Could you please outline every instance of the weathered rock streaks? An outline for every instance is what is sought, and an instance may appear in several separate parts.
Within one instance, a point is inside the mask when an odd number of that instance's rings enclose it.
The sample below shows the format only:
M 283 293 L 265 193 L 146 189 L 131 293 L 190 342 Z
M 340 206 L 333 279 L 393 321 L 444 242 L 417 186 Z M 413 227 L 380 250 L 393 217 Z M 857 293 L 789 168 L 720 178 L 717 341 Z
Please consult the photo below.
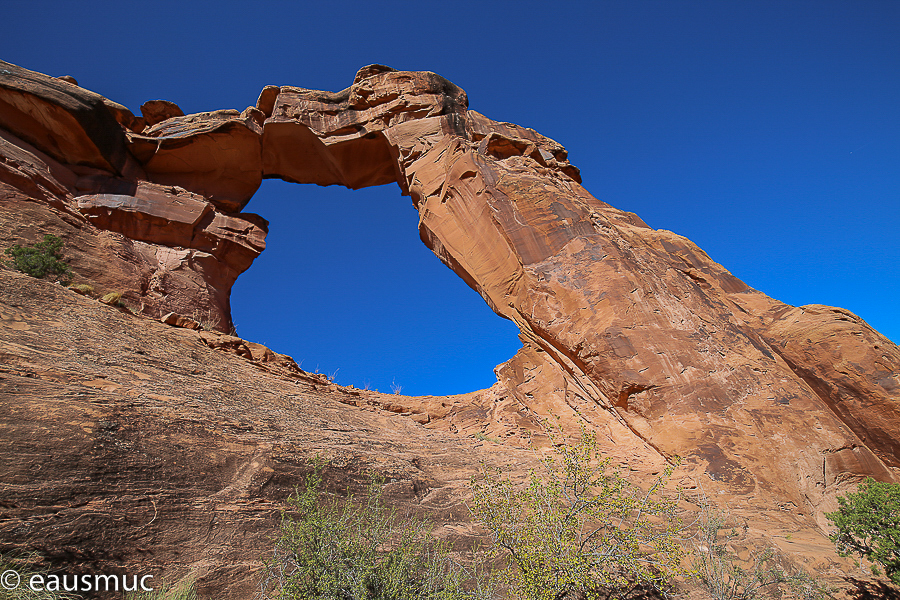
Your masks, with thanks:
M 0 190 L 4 215 L 4 243 L 40 238 L 40 230 L 53 231 L 65 239 L 76 275 L 108 291 L 121 291 L 131 307 L 154 318 L 170 312 L 197 316 L 225 331 L 231 326 L 229 300 L 232 284 L 264 248 L 267 222 L 258 216 L 239 212 L 261 183 L 261 120 L 257 110 L 223 111 L 184 116 L 174 104 L 155 100 L 144 105 L 144 116 L 136 117 L 127 109 L 69 82 L 35 73 L 7 63 L 0 63 Z
M 37 237 L 38 229 L 53 229 L 68 239 L 76 273 L 123 291 L 148 316 L 204 310 L 224 331 L 230 324 L 228 301 L 231 285 L 265 247 L 266 221 L 241 212 L 263 178 L 355 188 L 395 182 L 419 211 L 419 237 L 498 314 L 518 324 L 524 349 L 497 370 L 498 384 L 470 405 L 426 399 L 405 401 L 428 413 L 432 428 L 472 426 L 475 421 L 513 438 L 517 431 L 536 430 L 539 418 L 557 414 L 568 429 L 582 418 L 603 434 L 607 450 L 653 463 L 683 457 L 687 474 L 712 480 L 707 485 L 721 493 L 791 507 L 798 522 L 823 525 L 823 512 L 833 507 L 834 496 L 863 475 L 897 481 L 900 467 L 900 349 L 851 313 L 823 306 L 792 308 L 746 286 L 687 239 L 668 231 L 651 229 L 636 215 L 615 209 L 587 193 L 563 146 L 527 128 L 493 121 L 468 108 L 466 92 L 434 73 L 400 72 L 377 64 L 360 70 L 350 88 L 336 93 L 292 87 L 266 86 L 254 108 L 183 115 L 175 104 L 157 101 L 144 105 L 141 116 L 75 85 L 0 62 L 0 195 L 6 242 Z
M 257 108 L 269 115 L 263 132 L 279 131 L 278 144 L 307 148 L 321 167 L 308 174 L 299 166 L 278 168 L 278 174 L 293 181 L 357 186 L 382 184 L 390 178 L 390 156 L 400 165 L 398 183 L 420 212 L 420 235 L 425 243 L 487 301 L 497 313 L 519 324 L 525 343 L 544 352 L 566 383 L 572 407 L 595 404 L 606 409 L 605 418 L 623 425 L 666 457 L 681 456 L 705 468 L 711 477 L 736 490 L 770 492 L 815 514 L 829 495 L 822 464 L 842 448 L 858 449 L 842 462 L 848 473 L 890 477 L 897 455 L 888 423 L 898 426 L 898 357 L 895 346 L 884 340 L 875 377 L 860 365 L 855 371 L 870 384 L 840 384 L 841 397 L 823 397 L 816 391 L 834 381 L 833 369 L 814 366 L 863 353 L 877 334 L 856 318 L 859 335 L 841 335 L 826 359 L 821 345 L 793 334 L 785 348 L 777 321 L 788 307 L 746 286 L 682 236 L 648 228 L 638 217 L 615 209 L 586 193 L 562 146 L 528 129 L 492 121 L 466 108 L 464 92 L 432 75 L 371 69 L 360 74 L 351 88 L 336 94 L 290 88 L 266 89 Z M 264 140 L 264 165 L 274 164 L 273 153 L 291 160 L 298 152 L 278 152 Z M 362 165 L 356 176 L 347 175 L 347 164 Z M 798 368 L 815 371 L 807 377 L 797 375 Z M 508 381 L 509 394 L 522 382 Z M 881 441 L 869 449 L 863 438 Z M 874 353 L 863 364 L 876 365 Z M 521 398 L 525 405 L 543 402 Z

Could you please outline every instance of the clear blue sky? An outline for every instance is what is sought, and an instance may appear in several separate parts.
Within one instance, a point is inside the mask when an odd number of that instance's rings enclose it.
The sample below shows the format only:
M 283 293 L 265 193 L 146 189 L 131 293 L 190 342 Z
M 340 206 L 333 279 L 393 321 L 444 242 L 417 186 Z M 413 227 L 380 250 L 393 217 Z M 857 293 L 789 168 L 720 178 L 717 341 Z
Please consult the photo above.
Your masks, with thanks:
M 169 98 L 188 112 L 250 106 L 267 83 L 334 90 L 348 86 L 357 68 L 377 61 L 404 70 L 434 70 L 468 91 L 470 106 L 492 118 L 531 127 L 567 146 L 589 192 L 614 206 L 638 213 L 649 225 L 686 235 L 746 283 L 790 304 L 824 303 L 849 308 L 896 342 L 900 340 L 897 297 L 900 292 L 900 34 L 900 1 L 769 1 L 466 2 L 294 2 L 31 2 L 8 5 L 0 22 L 0 58 L 51 75 L 72 74 L 82 85 L 138 111 L 141 103 L 152 98 Z M 393 380 L 411 394 L 467 392 L 493 383 L 492 368 L 518 349 L 515 327 L 498 317 L 418 241 L 415 210 L 395 185 L 355 192 L 267 181 L 247 208 L 272 221 L 268 250 L 238 281 L 232 298 L 239 335 L 292 355 L 307 370 L 336 374 L 339 382 L 389 391 Z

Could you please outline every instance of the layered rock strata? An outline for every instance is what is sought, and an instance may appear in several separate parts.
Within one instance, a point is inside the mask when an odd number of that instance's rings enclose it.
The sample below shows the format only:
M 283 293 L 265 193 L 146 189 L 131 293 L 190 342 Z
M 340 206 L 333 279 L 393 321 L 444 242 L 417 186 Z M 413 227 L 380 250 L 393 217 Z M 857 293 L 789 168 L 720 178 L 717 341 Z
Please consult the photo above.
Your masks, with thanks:
M 273 85 L 262 90 L 256 108 L 185 115 L 167 104 L 148 105 L 143 117 L 74 85 L 0 63 L 0 180 L 5 242 L 36 238 L 39 231 L 62 233 L 76 253 L 72 265 L 83 278 L 121 288 L 135 308 L 151 316 L 204 310 L 227 329 L 229 286 L 264 247 L 265 220 L 240 212 L 263 177 L 356 188 L 395 181 L 419 211 L 419 237 L 500 315 L 518 324 L 523 350 L 497 370 L 498 384 L 477 402 L 407 401 L 426 413 L 431 428 L 490 426 L 512 439 L 518 432 L 538 431 L 540 419 L 554 414 L 572 432 L 584 420 L 599 433 L 608 451 L 651 465 L 683 459 L 683 476 L 703 481 L 708 490 L 760 506 L 776 505 L 809 528 L 824 527 L 823 512 L 834 508 L 834 497 L 863 476 L 897 482 L 900 471 L 900 349 L 849 312 L 822 306 L 790 307 L 746 286 L 684 237 L 649 227 L 636 215 L 615 209 L 587 193 L 563 146 L 529 129 L 494 121 L 470 109 L 464 91 L 434 73 L 402 72 L 376 65 L 361 69 L 348 89 L 336 93 Z
M 151 588 L 190 575 L 196 577 L 199 597 L 226 600 L 256 598 L 264 571 L 262 560 L 272 556 L 273 542 L 287 498 L 310 470 L 309 460 L 319 453 L 330 461 L 325 473 L 328 493 L 364 495 L 373 472 L 385 478 L 385 500 L 404 514 L 410 511 L 424 513 L 438 525 L 438 535 L 458 544 L 476 536 L 466 508 L 466 483 L 477 473 L 480 458 L 495 466 L 511 460 L 522 466 L 531 464 L 528 452 L 511 447 L 498 454 L 479 441 L 424 429 L 413 418 L 378 407 L 400 400 L 397 396 L 340 388 L 322 376 L 301 372 L 293 361 L 262 346 L 228 335 L 190 329 L 139 318 L 52 284 L 0 268 L 0 506 L 0 555 L 30 554 L 41 560 L 40 567 L 70 575 L 89 573 L 152 575 Z
M 257 107 L 266 117 L 263 127 L 264 172 L 294 181 L 357 187 L 395 180 L 418 208 L 420 238 L 500 315 L 518 324 L 524 344 L 522 352 L 499 371 L 509 397 L 530 410 L 550 405 L 547 399 L 556 393 L 560 410 L 590 415 L 595 428 L 616 431 L 614 446 L 629 438 L 670 461 L 677 457 L 734 493 L 771 495 L 824 525 L 821 514 L 844 479 L 870 475 L 892 481 L 900 464 L 895 438 L 900 425 L 900 350 L 848 312 L 812 307 L 794 309 L 746 286 L 681 235 L 649 228 L 640 218 L 595 199 L 583 188 L 563 146 L 529 129 L 493 121 L 469 109 L 465 92 L 435 74 L 399 72 L 376 66 L 361 70 L 351 87 L 337 94 L 289 87 L 264 90 Z M 526 390 L 525 372 L 540 367 L 542 380 L 558 382 L 539 397 Z
M 234 281 L 264 248 L 268 223 L 259 216 L 240 212 L 261 182 L 261 134 L 258 111 L 219 111 L 186 117 L 174 104 L 157 101 L 145 104 L 145 116 L 135 117 L 128 109 L 71 83 L 0 62 L 0 214 L 4 223 L 2 239 L 5 246 L 40 239 L 43 232 L 53 232 L 64 238 L 76 279 L 106 290 L 121 292 L 129 308 L 156 318 L 172 311 L 194 317 L 226 332 L 231 326 L 229 297 Z

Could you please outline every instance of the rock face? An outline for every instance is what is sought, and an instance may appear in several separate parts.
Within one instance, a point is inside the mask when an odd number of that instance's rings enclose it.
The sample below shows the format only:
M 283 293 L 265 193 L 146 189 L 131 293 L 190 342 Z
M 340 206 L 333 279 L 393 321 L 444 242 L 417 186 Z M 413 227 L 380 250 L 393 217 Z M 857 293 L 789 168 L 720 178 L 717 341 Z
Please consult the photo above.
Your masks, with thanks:
M 864 476 L 900 481 L 900 349 L 849 312 L 822 306 L 790 307 L 746 286 L 683 236 L 649 228 L 638 216 L 613 208 L 588 194 L 562 146 L 530 129 L 494 121 L 472 110 L 463 90 L 434 73 L 396 71 L 376 64 L 360 70 L 350 88 L 336 93 L 269 85 L 252 108 L 185 115 L 172 103 L 147 103 L 141 116 L 72 84 L 2 63 L 0 73 L 0 215 L 4 243 L 36 239 L 42 231 L 61 234 L 75 253 L 71 266 L 81 278 L 121 291 L 134 309 L 156 319 L 168 313 L 212 321 L 223 332 L 230 326 L 228 299 L 232 283 L 264 248 L 266 221 L 242 211 L 263 177 L 356 188 L 396 181 L 419 211 L 419 237 L 497 313 L 519 325 L 523 349 L 497 370 L 498 384 L 483 393 L 450 399 L 404 399 L 397 410 L 415 413 L 428 428 L 456 435 L 476 430 L 494 432 L 512 444 L 539 430 L 541 419 L 554 414 L 570 432 L 583 420 L 600 433 L 607 450 L 650 471 L 681 456 L 683 478 L 704 481 L 704 488 L 765 528 L 774 521 L 823 542 L 824 512 L 835 508 L 834 498 Z
M 652 230 L 637 217 L 595 199 L 579 185 L 580 179 L 561 145 L 528 129 L 494 121 L 468 109 L 465 92 L 434 74 L 397 72 L 379 66 L 361 70 L 351 87 L 337 94 L 284 87 L 264 90 L 257 108 L 268 117 L 263 126 L 264 173 L 295 181 L 356 187 L 383 184 L 394 176 L 420 212 L 420 238 L 498 313 L 519 325 L 525 349 L 504 368 L 506 392 L 527 408 L 545 402 L 524 391 L 524 365 L 541 365 L 543 379 L 556 379 L 569 411 L 593 412 L 592 423 L 597 429 L 623 428 L 666 460 L 678 456 L 734 493 L 771 495 L 820 521 L 838 480 L 869 475 L 892 480 L 900 463 L 895 431 L 900 430 L 900 355 L 898 348 L 851 314 L 814 308 L 793 309 L 745 286 L 688 240 L 670 232 Z
M 220 111 L 185 117 L 174 104 L 157 101 L 145 104 L 145 117 L 136 117 L 121 106 L 70 83 L 0 62 L 0 218 L 5 226 L 0 234 L 4 246 L 39 239 L 43 232 L 54 232 L 65 240 L 77 278 L 108 291 L 119 291 L 130 308 L 156 318 L 173 311 L 206 322 L 225 332 L 231 327 L 229 297 L 233 282 L 265 247 L 267 221 L 256 215 L 239 212 L 261 182 L 260 126 L 254 118 L 258 111 Z
M 480 457 L 493 464 L 512 459 L 523 465 L 530 464 L 529 452 L 510 447 L 503 458 L 472 438 L 442 434 L 420 427 L 413 418 L 382 408 L 399 397 L 336 387 L 323 376 L 304 373 L 289 358 L 237 337 L 144 320 L 46 282 L 0 269 L 0 485 L 0 554 L 26 550 L 38 553 L 48 565 L 72 573 L 120 573 L 155 576 L 151 585 L 195 573 L 201 598 L 250 599 L 257 596 L 263 558 L 269 557 L 285 501 L 310 470 L 307 460 L 320 453 L 331 460 L 326 473 L 329 491 L 364 494 L 372 470 L 386 477 L 385 498 L 402 510 L 424 511 L 442 526 L 439 534 L 451 540 L 473 536 L 464 501 L 466 482 L 476 473 Z

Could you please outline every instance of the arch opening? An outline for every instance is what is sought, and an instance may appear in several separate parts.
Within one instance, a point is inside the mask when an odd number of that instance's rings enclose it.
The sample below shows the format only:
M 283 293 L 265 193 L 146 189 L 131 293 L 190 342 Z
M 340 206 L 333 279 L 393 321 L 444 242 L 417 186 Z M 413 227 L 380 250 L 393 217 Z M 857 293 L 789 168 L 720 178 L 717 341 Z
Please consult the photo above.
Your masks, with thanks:
M 387 392 L 402 388 L 403 395 L 451 395 L 487 388 L 495 382 L 494 367 L 512 357 L 521 346 L 516 325 L 494 314 L 485 302 L 423 244 L 417 234 L 418 212 L 391 184 L 352 191 L 341 186 L 294 185 L 280 180 L 265 180 L 247 208 L 271 220 L 266 250 L 238 280 L 231 293 L 232 316 L 240 335 L 293 357 L 304 370 L 334 376 L 336 383 Z

